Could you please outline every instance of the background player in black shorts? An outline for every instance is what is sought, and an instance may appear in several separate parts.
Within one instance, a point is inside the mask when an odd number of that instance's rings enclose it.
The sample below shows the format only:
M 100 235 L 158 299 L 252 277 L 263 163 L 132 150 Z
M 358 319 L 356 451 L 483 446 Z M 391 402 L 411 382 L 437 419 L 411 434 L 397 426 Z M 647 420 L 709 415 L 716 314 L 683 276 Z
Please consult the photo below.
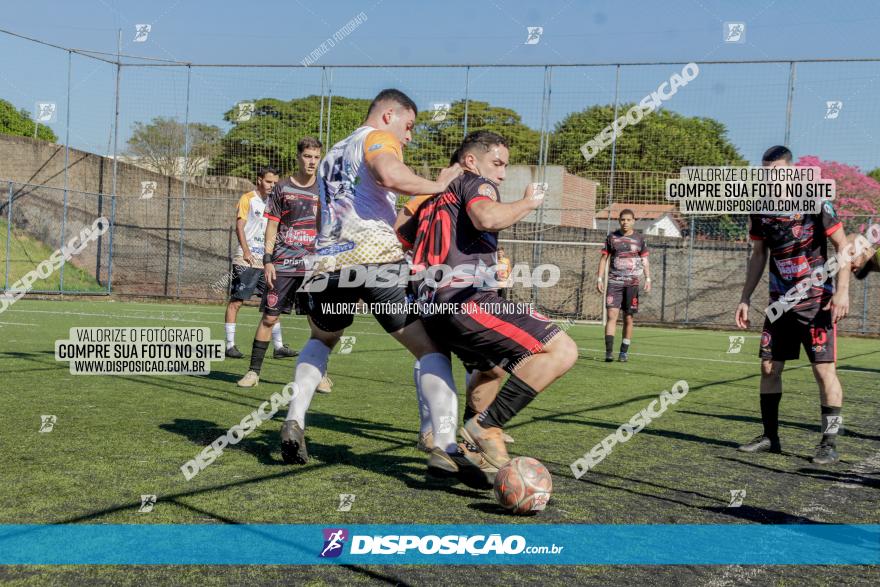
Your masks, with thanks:
M 401 229 L 401 240 L 413 243 L 413 271 L 436 266 L 450 266 L 455 272 L 437 283 L 428 278 L 419 284 L 417 294 L 419 303 L 456 304 L 457 311 L 446 313 L 422 313 L 422 320 L 431 338 L 461 359 L 466 368 L 480 372 L 469 380 L 466 421 L 460 432 L 466 441 L 465 454 L 490 476 L 509 460 L 503 437 L 503 426 L 553 382 L 569 370 L 577 360 L 577 348 L 573 340 L 546 317 L 507 301 L 498 295 L 496 277 L 498 232 L 511 226 L 540 206 L 542 199 L 534 196 L 531 184 L 522 200 L 509 203 L 499 203 L 497 185 L 505 178 L 509 155 L 506 140 L 493 132 L 478 131 L 467 136 L 458 152 L 458 160 L 465 172 L 444 191 L 421 203 L 417 214 L 414 240 L 411 223 Z M 497 393 L 498 383 L 509 373 L 509 378 Z
M 306 136 L 297 143 L 297 173 L 276 184 L 267 201 L 264 214 L 267 220 L 263 260 L 266 290 L 261 303 L 262 318 L 254 337 L 249 370 L 237 384 L 241 387 L 253 387 L 258 384 L 260 371 L 269 342 L 270 333 L 277 324 L 281 313 L 290 314 L 296 304 L 296 296 L 304 275 L 304 257 L 314 249 L 314 241 L 317 233 L 318 189 L 316 178 L 317 166 L 321 156 L 321 142 L 314 138 Z M 285 356 L 296 356 L 297 352 L 287 349 Z
M 618 360 L 626 363 L 634 326 L 634 315 L 638 310 L 640 277 L 645 276 L 645 293 L 650 292 L 651 287 L 650 268 L 648 260 L 649 251 L 643 236 L 634 230 L 635 216 L 633 210 L 625 209 L 619 213 L 620 229 L 608 235 L 601 253 L 597 277 L 597 290 L 606 295 L 607 321 L 605 331 L 605 362 L 613 362 L 613 346 L 617 320 L 621 310 L 624 314 L 623 336 Z M 607 293 L 604 280 L 606 258 L 610 258 Z
M 851 272 L 848 259 L 841 255 L 837 286 L 829 279 L 820 287 L 807 288 L 805 296 L 774 321 L 767 317 L 764 323 L 759 354 L 761 362 L 760 403 L 764 433 L 738 449 L 745 452 L 781 452 L 778 430 L 778 413 L 782 392 L 782 373 L 786 360 L 799 358 L 800 345 L 804 346 L 820 391 L 822 437 L 812 462 L 822 465 L 837 462 L 836 439 L 842 424 L 841 410 L 843 393 L 836 371 L 836 323 L 847 315 L 849 308 L 849 281 Z M 738 327 L 747 328 L 750 324 L 748 316 L 751 295 L 761 278 L 768 258 L 770 262 L 770 303 L 780 299 L 799 282 L 810 277 L 813 270 L 824 265 L 827 259 L 827 242 L 831 240 L 837 251 L 842 251 L 847 242 L 842 225 L 830 203 L 825 202 L 820 215 L 753 215 L 750 219 L 750 234 L 754 247 L 748 264 L 747 277 L 735 318 Z M 767 150 L 762 158 L 765 166 L 786 166 L 791 164 L 793 154 L 786 147 L 776 146 Z

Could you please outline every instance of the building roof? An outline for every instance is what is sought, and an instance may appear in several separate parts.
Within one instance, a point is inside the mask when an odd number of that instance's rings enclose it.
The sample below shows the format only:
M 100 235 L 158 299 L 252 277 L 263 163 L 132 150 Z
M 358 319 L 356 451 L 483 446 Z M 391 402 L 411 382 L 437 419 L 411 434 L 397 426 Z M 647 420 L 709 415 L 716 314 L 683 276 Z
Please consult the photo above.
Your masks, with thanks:
M 634 212 L 637 220 L 656 220 L 668 214 L 675 216 L 676 208 L 674 204 L 638 204 L 616 203 L 610 207 L 611 219 L 617 219 L 621 211 L 628 208 Z M 609 215 L 609 208 L 607 207 L 596 213 L 597 219 L 607 219 Z

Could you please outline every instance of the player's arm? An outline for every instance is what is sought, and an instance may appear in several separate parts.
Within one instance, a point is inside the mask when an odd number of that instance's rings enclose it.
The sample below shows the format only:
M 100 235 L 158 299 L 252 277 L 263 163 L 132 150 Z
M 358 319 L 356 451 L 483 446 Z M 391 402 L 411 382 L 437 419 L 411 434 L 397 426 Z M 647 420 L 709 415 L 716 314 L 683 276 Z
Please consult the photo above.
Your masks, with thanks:
M 236 213 L 236 233 L 241 250 L 243 259 L 250 265 L 254 265 L 254 260 L 252 252 L 250 251 L 244 231 L 249 208 L 249 201 L 246 196 L 242 196 L 239 201 Z
M 849 284 L 851 272 L 851 255 L 844 253 L 844 249 L 849 245 L 842 225 L 840 228 L 833 231 L 828 237 L 833 244 L 838 254 L 837 258 L 839 265 L 839 270 L 837 274 L 837 281 L 835 291 L 828 305 L 824 309 L 830 309 L 832 313 L 832 318 L 835 323 L 846 316 L 849 311 Z
M 462 172 L 460 165 L 456 164 L 441 171 L 436 181 L 427 180 L 413 173 L 403 162 L 402 152 L 400 142 L 393 134 L 383 131 L 373 131 L 367 135 L 364 146 L 365 162 L 371 174 L 378 184 L 386 188 L 402 194 L 434 194 L 444 191 L 452 180 L 459 176 Z
M 742 292 L 741 299 L 736 311 L 735 321 L 737 326 L 744 329 L 750 327 L 750 321 L 748 316 L 751 296 L 760 281 L 766 267 L 768 258 L 768 249 L 764 239 L 756 239 L 752 241 L 753 245 L 752 253 L 748 262 L 746 280 Z
M 652 285 L 652 281 L 650 275 L 650 265 L 649 260 L 647 255 L 642 257 L 642 262 L 645 279 L 645 283 L 644 287 L 645 293 L 650 292 Z
M 267 218 L 267 223 L 265 233 L 265 252 L 263 260 L 264 268 L 264 275 L 267 287 L 272 289 L 276 278 L 276 272 L 272 261 L 272 256 L 278 232 L 279 221 L 272 218 Z
M 516 202 L 504 203 L 495 201 L 488 197 L 473 201 L 467 206 L 467 212 L 475 227 L 479 230 L 493 232 L 497 232 L 508 228 L 525 217 L 532 211 L 539 207 L 543 201 L 542 197 L 534 197 L 533 185 L 529 184 L 522 199 Z
M 605 290 L 605 285 L 604 283 L 606 268 L 609 264 L 610 256 L 613 249 L 611 245 L 611 238 L 610 235 L 606 238 L 605 244 L 600 253 L 600 257 L 597 272 L 597 281 L 596 288 L 598 292 L 604 294 Z

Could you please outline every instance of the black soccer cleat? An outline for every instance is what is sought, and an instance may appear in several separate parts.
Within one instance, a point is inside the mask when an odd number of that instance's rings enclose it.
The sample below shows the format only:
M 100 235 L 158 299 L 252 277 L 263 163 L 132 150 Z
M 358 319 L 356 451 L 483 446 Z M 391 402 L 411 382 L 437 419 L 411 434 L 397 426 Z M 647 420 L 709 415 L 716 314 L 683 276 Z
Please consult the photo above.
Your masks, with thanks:
M 298 351 L 290 349 L 287 345 L 283 345 L 282 347 L 274 349 L 273 356 L 274 359 L 283 358 L 296 357 L 299 353 Z
M 467 459 L 460 449 L 456 452 L 451 454 L 438 447 L 434 447 L 429 455 L 427 473 L 431 476 L 441 478 L 455 478 L 465 485 L 475 489 L 491 489 L 493 485 L 481 469 Z
M 614 360 L 613 352 L 606 352 L 604 361 L 607 362 L 613 362 Z
M 739 446 L 738 451 L 751 453 L 768 452 L 776 454 L 781 454 L 781 445 L 778 439 L 773 440 L 763 435 L 762 435 L 755 438 L 748 443 Z
M 824 465 L 831 464 L 839 462 L 839 456 L 834 446 L 827 444 L 818 444 L 815 455 L 812 457 L 811 462 L 815 464 Z
M 281 431 L 281 446 L 282 460 L 287 464 L 306 464 L 308 461 L 308 455 L 303 431 L 295 420 L 286 420 L 283 425 Z
M 620 352 L 619 354 L 618 361 L 621 362 L 628 362 L 628 353 L 626 352 Z
M 241 353 L 237 347 L 233 345 L 233 346 L 227 348 L 225 352 L 225 357 L 230 358 L 239 359 L 244 357 L 243 353 Z

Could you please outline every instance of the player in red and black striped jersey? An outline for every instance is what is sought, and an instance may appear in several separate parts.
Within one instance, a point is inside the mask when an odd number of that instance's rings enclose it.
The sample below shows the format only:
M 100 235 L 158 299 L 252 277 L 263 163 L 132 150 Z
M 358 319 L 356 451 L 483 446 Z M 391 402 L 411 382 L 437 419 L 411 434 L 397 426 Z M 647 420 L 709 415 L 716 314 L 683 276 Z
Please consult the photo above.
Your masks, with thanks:
M 836 373 L 836 323 L 847 315 L 849 308 L 849 258 L 840 254 L 836 288 L 830 279 L 818 286 L 806 287 L 804 297 L 780 315 L 771 312 L 764 321 L 759 356 L 762 361 L 760 392 L 760 404 L 764 430 L 762 435 L 739 447 L 744 452 L 782 452 L 778 434 L 778 411 L 782 393 L 782 373 L 786 360 L 799 358 L 800 345 L 804 346 L 820 391 L 821 406 L 822 438 L 812 462 L 819 464 L 829 464 L 840 460 L 836 451 L 836 438 L 842 423 L 841 411 L 843 391 Z M 842 225 L 830 202 L 825 202 L 819 215 L 755 215 L 751 216 L 750 235 L 754 246 L 747 270 L 747 278 L 735 317 L 738 328 L 747 328 L 750 324 L 748 316 L 751 295 L 761 278 L 769 257 L 770 263 L 770 301 L 775 303 L 804 280 L 810 280 L 814 270 L 822 268 L 828 259 L 827 242 L 831 241 L 839 253 L 848 245 Z M 763 155 L 764 166 L 783 166 L 791 164 L 792 154 L 786 147 L 772 147 Z
M 497 294 L 496 272 L 498 232 L 511 226 L 541 205 L 542 198 L 528 189 L 523 199 L 508 203 L 500 202 L 497 186 L 505 177 L 509 154 L 505 138 L 492 132 L 478 131 L 467 136 L 456 155 L 465 173 L 450 184 L 447 190 L 430 198 L 413 199 L 419 206 L 411 222 L 404 222 L 407 212 L 402 210 L 398 222 L 401 241 L 413 247 L 413 271 L 425 270 L 427 278 L 417 286 L 417 300 L 423 304 L 449 304 L 455 311 L 422 314 L 422 320 L 430 337 L 459 357 L 466 367 L 480 373 L 469 380 L 466 419 L 461 433 L 468 445 L 465 454 L 490 475 L 509 460 L 503 438 L 503 426 L 550 384 L 569 370 L 577 358 L 577 347 L 571 339 L 546 317 L 507 301 Z M 453 269 L 446 277 L 434 280 L 434 268 L 445 265 Z M 508 372 L 510 377 L 496 394 L 500 382 Z

